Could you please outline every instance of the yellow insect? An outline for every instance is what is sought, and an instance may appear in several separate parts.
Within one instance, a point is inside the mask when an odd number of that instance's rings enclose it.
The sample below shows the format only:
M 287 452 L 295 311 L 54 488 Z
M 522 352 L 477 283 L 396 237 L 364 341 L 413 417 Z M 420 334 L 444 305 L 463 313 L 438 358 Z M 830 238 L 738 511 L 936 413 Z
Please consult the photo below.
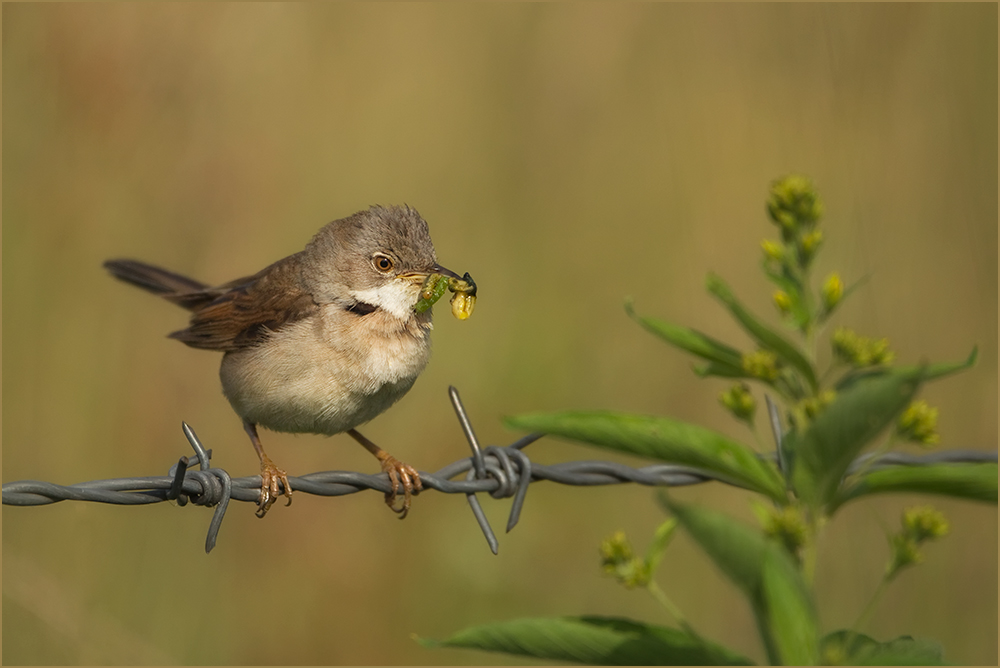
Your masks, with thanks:
M 454 294 L 450 301 L 452 313 L 457 319 L 462 320 L 466 319 L 471 316 L 476 301 L 477 287 L 475 283 L 467 271 L 462 279 L 452 278 L 448 279 L 448 287 Z

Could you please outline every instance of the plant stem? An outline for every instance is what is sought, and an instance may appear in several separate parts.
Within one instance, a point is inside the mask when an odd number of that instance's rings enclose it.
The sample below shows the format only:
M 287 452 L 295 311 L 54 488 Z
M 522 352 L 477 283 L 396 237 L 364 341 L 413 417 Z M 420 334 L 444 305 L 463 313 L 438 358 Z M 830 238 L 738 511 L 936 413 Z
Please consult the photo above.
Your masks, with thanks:
M 817 310 L 815 306 L 811 289 L 811 273 L 809 268 L 800 264 L 799 269 L 799 284 L 801 287 L 801 296 L 803 300 L 805 308 L 808 314 L 808 319 L 803 332 L 805 339 L 805 350 L 807 358 L 811 364 L 815 365 L 815 324 L 818 319 Z
M 694 637 L 700 637 L 694 629 L 690 625 L 681 611 L 665 594 L 654 581 L 650 580 L 646 588 L 650 593 L 660 604 L 664 606 L 673 617 L 681 628 Z
M 818 556 L 817 541 L 817 530 L 814 523 L 810 528 L 806 542 L 803 546 L 802 559 L 803 557 L 803 576 L 807 584 L 812 587 L 814 580 Z
M 816 331 L 814 326 L 810 323 L 806 330 L 805 335 L 806 353 L 808 361 L 815 367 L 816 361 Z
M 874 611 L 876 605 L 887 585 L 889 581 L 884 575 L 869 601 L 850 629 L 856 633 L 868 623 Z

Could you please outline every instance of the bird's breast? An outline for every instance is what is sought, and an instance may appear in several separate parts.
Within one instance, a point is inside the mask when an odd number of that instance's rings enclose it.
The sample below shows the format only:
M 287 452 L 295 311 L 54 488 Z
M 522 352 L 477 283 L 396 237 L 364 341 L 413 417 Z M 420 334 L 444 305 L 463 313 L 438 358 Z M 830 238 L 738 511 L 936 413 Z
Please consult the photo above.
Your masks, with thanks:
M 334 306 L 323 307 L 317 316 L 304 319 L 271 333 L 259 346 L 225 353 L 220 373 L 224 393 L 241 418 L 275 431 L 329 434 L 340 433 L 370 420 L 388 408 L 408 391 L 428 362 L 430 354 L 429 321 L 404 323 L 381 311 L 359 316 Z

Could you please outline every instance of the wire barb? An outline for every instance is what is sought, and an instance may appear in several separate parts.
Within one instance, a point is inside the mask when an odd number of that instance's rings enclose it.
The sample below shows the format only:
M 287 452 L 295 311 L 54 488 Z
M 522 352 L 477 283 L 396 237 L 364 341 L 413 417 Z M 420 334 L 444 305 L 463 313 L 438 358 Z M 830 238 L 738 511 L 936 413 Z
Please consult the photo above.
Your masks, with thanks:
M 495 479 L 498 483 L 497 488 L 490 492 L 493 498 L 502 498 L 516 494 L 507 526 L 508 533 L 517 523 L 531 477 L 530 462 L 520 449 L 511 449 L 520 465 L 519 470 L 515 469 L 504 448 L 489 446 L 486 450 L 501 466 L 486 462 L 458 391 L 454 386 L 449 386 L 448 393 L 461 426 L 471 449 L 473 466 L 466 475 L 466 481 Z M 474 492 L 467 494 L 467 500 L 493 554 L 498 554 L 499 543 L 490 525 Z M 540 438 L 543 434 L 532 434 L 507 447 L 512 448 L 518 445 L 522 448 Z M 512 487 L 513 482 L 520 480 L 516 490 Z
M 456 387 L 448 387 L 449 396 L 472 454 L 433 473 L 419 472 L 424 488 L 451 494 L 464 494 L 492 552 L 497 555 L 499 544 L 476 495 L 482 491 L 497 499 L 513 497 L 506 529 L 509 533 L 518 522 L 530 483 L 545 480 L 566 485 L 587 486 L 633 483 L 649 486 L 687 486 L 717 480 L 709 472 L 686 466 L 659 464 L 636 468 L 615 462 L 584 460 L 547 465 L 533 464 L 523 450 L 544 435 L 532 433 L 505 447 L 491 446 L 481 448 Z M 205 449 L 192 428 L 184 422 L 181 429 L 195 454 L 193 459 L 183 455 L 165 476 L 125 478 L 94 481 L 65 486 L 32 480 L 7 483 L 2 486 L 3 505 L 36 506 L 71 500 L 127 505 L 138 505 L 174 500 L 182 507 L 188 503 L 214 508 L 205 543 L 206 553 L 213 549 L 230 500 L 257 503 L 261 481 L 259 475 L 232 479 L 226 470 L 211 466 L 212 451 Z M 296 492 L 325 496 L 340 496 L 370 489 L 385 493 L 392 488 L 386 473 L 371 474 L 343 471 L 327 471 L 289 478 Z M 868 454 L 858 457 L 847 471 L 847 476 L 863 467 L 870 471 L 891 466 L 915 466 L 946 462 L 997 462 L 996 452 L 953 450 L 918 456 L 895 452 L 880 455 Z M 776 452 L 761 457 L 774 461 L 782 453 L 780 415 L 768 397 L 768 411 L 778 446 Z

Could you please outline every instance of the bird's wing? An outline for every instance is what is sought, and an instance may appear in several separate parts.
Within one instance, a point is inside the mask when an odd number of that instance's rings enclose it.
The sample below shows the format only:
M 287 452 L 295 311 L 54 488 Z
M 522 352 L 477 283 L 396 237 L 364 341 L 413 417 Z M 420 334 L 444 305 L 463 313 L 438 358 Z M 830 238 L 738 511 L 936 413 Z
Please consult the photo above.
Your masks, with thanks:
M 205 303 L 199 303 L 195 293 L 188 294 L 190 307 L 194 311 L 189 328 L 172 333 L 168 336 L 196 348 L 224 351 L 238 350 L 258 344 L 267 337 L 268 333 L 315 313 L 320 308 L 299 281 L 301 260 L 297 254 L 282 259 L 254 275 L 233 281 L 215 288 L 209 288 L 199 293 Z

